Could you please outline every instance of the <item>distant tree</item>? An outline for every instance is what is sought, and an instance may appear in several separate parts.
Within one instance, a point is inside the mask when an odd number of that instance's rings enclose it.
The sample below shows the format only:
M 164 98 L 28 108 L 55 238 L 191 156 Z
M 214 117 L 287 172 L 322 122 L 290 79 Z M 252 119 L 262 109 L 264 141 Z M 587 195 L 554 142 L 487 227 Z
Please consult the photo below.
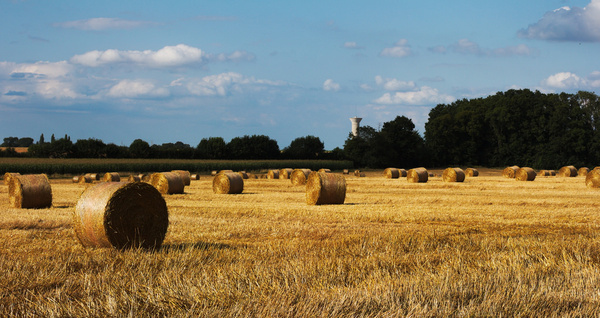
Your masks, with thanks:
M 277 142 L 267 136 L 261 135 L 255 135 L 251 136 L 245 135 L 247 136 L 233 138 L 227 145 L 229 155 L 233 159 L 275 159 L 279 158 L 280 152 Z
M 159 146 L 154 144 L 151 148 L 152 152 L 156 158 L 181 159 L 188 159 L 193 158 L 194 150 L 191 146 L 180 141 L 175 142 L 177 143 L 164 143 Z
M 43 132 L 40 136 L 39 141 L 38 143 L 40 144 L 44 144 L 45 142 L 44 136 Z
M 5 147 L 17 147 L 19 138 L 17 137 L 8 137 L 4 138 L 3 142 L 0 146 Z
M 74 145 L 74 156 L 78 158 L 99 158 L 106 157 L 106 151 L 105 153 L 106 144 L 98 139 L 91 138 L 89 139 L 82 139 L 78 140 Z
M 208 138 L 203 138 L 200 142 L 196 148 L 194 157 L 202 159 L 222 159 L 228 157 L 227 146 L 223 138 L 219 137 L 210 137 Z
M 52 134 L 51 137 L 51 143 L 55 142 L 56 140 L 54 134 Z
M 324 145 L 322 141 L 317 137 L 308 135 L 310 136 L 300 137 L 293 140 L 288 147 L 284 148 L 283 153 L 287 158 L 302 159 L 316 159 L 323 153 L 324 149 Z
M 23 137 L 25 138 L 20 138 L 17 143 L 17 147 L 29 147 L 32 143 L 33 145 L 34 141 L 33 138 L 27 137 Z
M 350 133 L 344 145 L 344 154 L 346 158 L 353 161 L 356 166 L 361 167 L 375 167 L 377 160 L 377 155 L 374 150 L 373 145 L 377 137 L 378 133 L 373 127 L 367 125 L 359 127 L 357 136 L 355 136 Z
M 69 140 L 62 138 L 50 143 L 47 148 L 48 150 L 48 157 L 53 158 L 64 158 L 71 157 L 74 151 L 73 143 Z
M 119 146 L 113 143 L 108 143 L 105 148 L 103 152 L 105 153 L 107 158 L 126 158 L 130 157 L 130 155 L 129 148 L 125 146 Z
M 137 158 L 149 158 L 151 155 L 151 148 L 149 144 L 145 141 L 141 139 L 136 139 L 130 144 L 129 149 L 129 151 L 132 157 Z
M 424 140 L 415 129 L 415 126 L 411 119 L 404 116 L 397 116 L 394 120 L 384 123 L 378 137 L 375 141 L 375 145 L 377 153 L 377 164 L 381 167 L 392 167 L 407 168 L 419 165 L 427 165 Z

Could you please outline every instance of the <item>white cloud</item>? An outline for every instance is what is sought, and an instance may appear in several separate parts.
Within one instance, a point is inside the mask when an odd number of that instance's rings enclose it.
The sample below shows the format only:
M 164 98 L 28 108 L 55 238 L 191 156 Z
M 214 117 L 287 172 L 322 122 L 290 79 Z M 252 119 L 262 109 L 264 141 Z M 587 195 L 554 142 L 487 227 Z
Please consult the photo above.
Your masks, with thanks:
M 165 88 L 157 87 L 152 83 L 148 81 L 144 80 L 131 80 L 125 79 L 110 88 L 107 95 L 111 97 L 122 98 L 154 97 L 163 97 L 169 95 L 169 91 Z
M 335 82 L 331 79 L 327 79 L 323 84 L 323 90 L 328 91 L 337 91 L 341 88 L 339 84 Z
M 0 84 L 6 92 L 17 92 L 19 95 L 14 96 L 37 96 L 48 99 L 71 99 L 79 96 L 75 91 L 70 74 L 73 70 L 73 66 L 65 61 L 57 62 L 47 62 L 42 61 L 34 63 L 22 63 L 0 62 L 0 78 L 9 79 L 9 81 Z
M 266 85 L 271 86 L 277 86 L 283 83 L 257 79 L 253 77 L 247 77 L 235 72 L 229 72 L 207 76 L 197 80 L 192 80 L 180 79 L 172 82 L 171 86 L 185 86 L 191 94 L 201 96 L 225 96 L 232 92 L 239 92 L 243 91 L 243 87 L 254 86 L 254 89 L 261 89 L 258 86 Z
M 52 78 L 63 77 L 67 75 L 74 68 L 70 64 L 65 61 L 50 63 L 52 62 L 44 62 L 40 61 L 35 63 L 26 63 L 18 64 L 12 63 L 11 69 L 10 73 L 12 77 L 22 76 L 33 77 L 41 77 Z
M 584 8 L 575 7 L 571 8 L 567 7 L 563 7 L 546 13 L 538 22 L 530 25 L 525 29 L 521 29 L 518 33 L 519 37 L 534 39 L 561 41 L 594 42 L 600 42 L 600 0 L 593 0 Z
M 150 25 L 156 25 L 157 23 L 145 21 L 139 21 L 127 20 L 116 18 L 105 18 L 101 17 L 99 18 L 94 18 L 83 20 L 70 21 L 58 23 L 54 23 L 53 26 L 57 27 L 77 29 L 79 30 L 94 31 L 98 31 L 110 29 L 129 29 L 147 26 Z
M 123 51 L 111 49 L 104 51 L 92 51 L 79 55 L 75 55 L 69 61 L 74 64 L 78 64 L 92 67 L 96 67 L 108 64 L 124 63 L 128 63 L 152 67 L 170 67 L 186 65 L 203 62 L 203 54 L 202 50 L 197 48 L 188 46 L 184 44 L 180 44 L 175 46 L 166 46 L 157 51 L 148 50 L 140 51 L 133 50 L 127 51 Z
M 222 62 L 230 61 L 235 62 L 248 61 L 252 61 L 256 58 L 255 57 L 254 55 L 245 51 L 236 51 L 228 55 L 223 53 L 215 55 L 209 55 L 211 54 L 206 55 L 207 59 L 214 60 Z
M 381 51 L 380 56 L 391 57 L 396 58 L 400 58 L 408 56 L 412 54 L 412 52 L 407 40 L 405 39 L 400 39 L 394 46 L 389 48 L 385 48 Z
M 424 86 L 415 91 L 390 93 L 386 93 L 374 101 L 379 104 L 393 105 L 391 104 L 400 105 L 424 105 L 442 103 L 451 103 L 456 99 L 451 96 L 439 93 L 437 89 L 425 86 Z
M 360 49 L 364 48 L 363 46 L 359 46 L 356 42 L 350 41 L 346 42 L 345 42 L 343 46 L 344 48 L 353 49 Z
M 402 91 L 411 90 L 415 89 L 416 85 L 413 81 L 401 81 L 397 79 L 393 78 L 385 78 L 385 79 L 380 76 L 376 76 L 375 79 L 376 84 L 383 87 L 385 90 L 392 91 Z
M 531 48 L 524 44 L 493 49 L 482 48 L 476 43 L 467 39 L 461 39 L 455 43 L 451 45 L 447 48 L 442 46 L 431 48 L 430 51 L 437 53 L 446 53 L 448 49 L 449 49 L 456 53 L 483 56 L 499 57 L 506 56 L 529 56 L 537 54 L 536 50 Z

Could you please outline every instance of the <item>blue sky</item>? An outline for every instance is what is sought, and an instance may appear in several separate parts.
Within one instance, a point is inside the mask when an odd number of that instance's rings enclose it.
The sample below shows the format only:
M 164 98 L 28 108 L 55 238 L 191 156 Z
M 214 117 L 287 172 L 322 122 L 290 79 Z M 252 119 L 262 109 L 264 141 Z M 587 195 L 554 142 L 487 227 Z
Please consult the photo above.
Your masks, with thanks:
M 95 1 L 0 0 L 0 138 L 7 137 L 71 136 L 72 140 L 92 138 L 127 146 L 138 137 L 154 144 L 181 141 L 195 147 L 203 137 L 222 137 L 227 141 L 237 136 L 260 134 L 274 138 L 282 149 L 297 137 L 312 135 L 320 137 L 327 150 L 343 146 L 352 126 L 348 117 L 363 117 L 361 124 L 376 128 L 399 115 L 410 117 L 422 134 L 431 107 L 459 99 L 484 97 L 513 88 L 526 88 L 547 93 L 556 92 L 598 91 L 600 84 L 600 0 L 405 1 Z

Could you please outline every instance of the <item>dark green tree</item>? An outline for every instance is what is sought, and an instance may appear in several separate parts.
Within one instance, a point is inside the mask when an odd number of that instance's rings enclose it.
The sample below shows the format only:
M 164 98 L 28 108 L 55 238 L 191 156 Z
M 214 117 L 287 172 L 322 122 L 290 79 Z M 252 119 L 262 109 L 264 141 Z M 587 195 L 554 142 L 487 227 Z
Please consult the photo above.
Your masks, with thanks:
M 300 137 L 293 140 L 288 147 L 284 148 L 283 153 L 286 158 L 295 159 L 314 159 L 319 158 L 322 154 L 324 150 L 324 143 L 319 139 L 321 138 L 309 135 L 310 136 Z
M 89 139 L 83 139 L 77 140 L 74 146 L 74 156 L 78 158 L 101 158 L 106 157 L 106 151 L 105 153 L 106 144 L 98 139 L 91 138 Z
M 227 145 L 222 137 L 211 137 L 207 138 L 203 138 L 198 145 L 195 151 L 195 158 L 204 159 L 223 159 L 229 157 Z
M 231 159 L 245 159 L 249 160 L 254 159 L 275 159 L 279 158 L 280 150 L 276 141 L 264 135 L 251 135 L 253 136 L 244 135 L 246 136 L 233 138 L 227 145 L 228 152 Z
M 132 157 L 137 158 L 150 158 L 151 154 L 151 148 L 149 144 L 145 141 L 141 139 L 136 139 L 130 144 L 129 149 L 129 151 Z

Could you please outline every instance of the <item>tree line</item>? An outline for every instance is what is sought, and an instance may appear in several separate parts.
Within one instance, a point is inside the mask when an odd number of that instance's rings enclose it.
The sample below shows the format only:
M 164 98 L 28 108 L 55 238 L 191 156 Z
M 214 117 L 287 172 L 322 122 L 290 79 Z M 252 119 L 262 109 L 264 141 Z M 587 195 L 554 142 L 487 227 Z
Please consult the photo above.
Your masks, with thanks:
M 440 104 L 430 110 L 423 137 L 418 133 L 412 120 L 400 115 L 376 129 L 369 126 L 359 127 L 357 136 L 349 134 L 342 149 L 338 148 L 325 152 L 319 137 L 309 136 L 297 138 L 281 151 L 275 140 L 263 135 L 236 137 L 227 143 L 220 137 L 205 138 L 195 147 L 179 142 L 152 146 L 140 139 L 136 139 L 129 147 L 106 144 L 96 139 L 78 140 L 73 144 L 68 136 L 45 143 L 42 135 L 36 144 L 31 138 L 4 138 L 4 147 L 29 144 L 28 156 L 41 157 L 110 158 L 279 159 L 341 159 L 353 161 L 356 167 L 368 167 L 375 168 L 392 167 L 409 168 L 419 166 L 474 166 L 501 167 L 509 165 L 528 166 L 537 169 L 556 169 L 564 165 L 587 166 L 598 166 L 600 155 L 600 99 L 595 93 L 581 91 L 575 94 L 559 93 L 546 94 L 525 89 L 497 93 L 484 98 L 458 100 L 450 104 Z

